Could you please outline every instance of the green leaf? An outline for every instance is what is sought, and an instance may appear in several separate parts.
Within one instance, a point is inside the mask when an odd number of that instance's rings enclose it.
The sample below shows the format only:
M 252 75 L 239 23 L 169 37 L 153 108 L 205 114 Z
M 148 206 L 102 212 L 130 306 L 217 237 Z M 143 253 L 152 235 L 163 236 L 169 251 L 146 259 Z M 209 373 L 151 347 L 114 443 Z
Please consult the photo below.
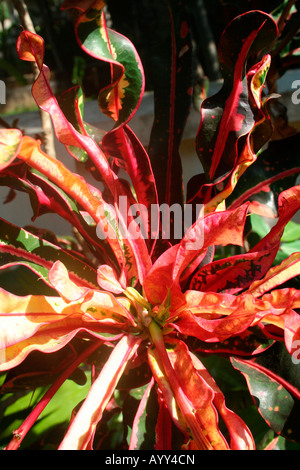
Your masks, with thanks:
M 282 242 L 287 243 L 298 241 L 300 240 L 300 224 L 290 221 L 286 226 L 282 237 L 281 240 Z
M 300 431 L 298 419 L 300 409 L 299 400 L 299 365 L 294 365 L 289 354 L 279 351 L 285 346 L 277 346 L 272 348 L 257 361 L 249 361 L 231 357 L 232 365 L 243 374 L 246 380 L 250 392 L 260 413 L 272 430 L 288 439 L 300 441 Z
M 250 214 L 250 218 L 252 230 L 253 232 L 258 234 L 260 238 L 262 238 L 266 236 L 269 232 L 270 231 L 270 227 L 268 223 L 267 223 L 265 219 L 256 214 Z
M 93 288 L 97 287 L 97 272 L 83 261 L 57 246 L 49 242 L 38 237 L 23 229 L 11 224 L 0 218 L 0 269 L 7 267 L 21 264 L 27 267 L 39 275 L 44 282 L 49 285 L 48 273 L 54 262 L 58 260 L 62 262 L 68 269 L 70 273 L 70 277 L 81 285 L 85 285 Z
M 154 448 L 155 442 L 155 427 L 157 418 L 158 410 L 157 393 L 153 384 L 153 380 L 150 383 L 141 388 L 131 390 L 124 403 L 123 410 L 124 423 L 130 430 L 130 435 L 128 436 L 129 448 L 131 450 L 150 450 Z
M 39 418 L 21 445 L 21 449 L 25 449 L 35 444 L 35 449 L 38 443 L 43 447 L 42 438 L 51 432 L 51 430 L 59 427 L 62 430 L 66 430 L 73 410 L 78 403 L 86 397 L 90 387 L 90 373 L 85 371 L 86 377 L 86 385 L 79 386 L 73 382 L 68 380 L 64 383 L 41 414 Z M 18 428 L 34 406 L 45 392 L 45 388 L 39 387 L 33 392 L 28 392 L 10 393 L 6 394 L 0 398 L 0 412 L 1 420 L 0 445 L 3 446 L 7 445 L 11 438 L 14 430 Z M 57 447 L 59 442 L 55 442 Z
M 66 118 L 74 127 L 76 131 L 82 134 L 91 136 L 93 140 L 99 144 L 106 132 L 101 130 L 84 122 L 84 101 L 82 89 L 79 87 L 74 87 L 61 94 L 58 99 L 58 103 Z M 87 151 L 78 147 L 70 145 L 67 148 L 70 154 L 77 160 L 81 162 L 85 162 L 89 160 L 89 155 Z
M 284 260 L 292 255 L 297 252 L 300 252 L 300 242 L 298 239 L 298 241 L 287 243 L 283 243 L 281 244 L 275 259 L 274 262 L 276 264 L 283 262 Z
M 143 95 L 144 87 L 144 77 L 142 64 L 136 51 L 132 43 L 125 37 L 115 31 L 107 28 L 103 10 L 104 6 L 104 2 L 94 2 L 93 4 L 81 5 L 78 6 L 81 13 L 77 21 L 75 30 L 78 41 L 83 50 L 93 57 L 108 63 L 110 66 L 110 80 L 105 82 L 102 77 L 101 89 L 98 97 L 98 101 L 101 111 L 106 115 L 114 120 L 117 127 L 131 119 L 137 108 Z M 68 2 L 64 2 L 62 8 L 67 9 L 72 7 L 77 8 L 76 4 Z

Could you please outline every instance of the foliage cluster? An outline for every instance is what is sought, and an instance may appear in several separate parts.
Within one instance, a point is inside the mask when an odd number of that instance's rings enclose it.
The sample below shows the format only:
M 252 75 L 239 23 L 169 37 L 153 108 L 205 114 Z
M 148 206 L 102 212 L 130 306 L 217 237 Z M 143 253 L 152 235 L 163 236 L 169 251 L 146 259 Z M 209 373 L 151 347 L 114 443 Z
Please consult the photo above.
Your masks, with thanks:
M 106 133 L 84 121 L 84 96 L 77 85 L 56 98 L 50 88 L 50 70 L 44 63 L 45 45 L 41 36 L 23 30 L 16 41 L 19 59 L 37 64 L 39 72 L 31 91 L 39 107 L 50 114 L 57 138 L 90 176 L 89 181 L 69 170 L 61 161 L 45 153 L 41 142 L 16 129 L 0 129 L 0 185 L 10 187 L 9 200 L 17 190 L 29 194 L 34 220 L 44 213 L 57 213 L 74 227 L 74 238 L 62 238 L 47 230 L 15 226 L 0 217 L 0 297 L 1 445 L 6 449 L 131 449 L 239 450 L 294 448 L 300 441 L 299 416 L 300 268 L 299 225 L 292 220 L 300 207 L 300 186 L 295 184 L 299 171 L 299 133 L 291 127 L 281 140 L 274 140 L 274 91 L 278 76 L 298 61 L 299 2 L 283 1 L 273 12 L 266 1 L 266 11 L 252 10 L 241 14 L 228 23 L 219 41 L 219 62 L 224 84 L 218 93 L 203 100 L 195 144 L 204 172 L 192 178 L 185 194 L 179 148 L 193 97 L 193 51 L 189 20 L 181 0 L 168 0 L 164 3 L 168 16 L 160 56 L 153 54 L 151 67 L 155 102 L 155 116 L 149 145 L 146 151 L 129 126 L 142 100 L 146 84 L 141 60 L 131 40 L 106 26 L 103 0 L 64 0 L 62 10 L 71 11 L 78 43 L 85 53 L 105 63 L 109 74 L 103 74 L 98 100 L 100 111 L 113 120 L 113 128 Z M 194 219 L 181 238 L 166 237 L 159 209 L 162 205 L 194 208 Z M 272 220 L 272 227 L 265 224 L 266 217 Z

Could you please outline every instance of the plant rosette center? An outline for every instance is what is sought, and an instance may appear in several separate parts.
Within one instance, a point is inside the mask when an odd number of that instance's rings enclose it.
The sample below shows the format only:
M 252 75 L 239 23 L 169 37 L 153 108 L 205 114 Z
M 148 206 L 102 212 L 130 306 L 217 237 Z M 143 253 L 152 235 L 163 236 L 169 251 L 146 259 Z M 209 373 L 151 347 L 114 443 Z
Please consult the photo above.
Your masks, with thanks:
M 171 297 L 169 292 L 165 301 L 165 302 L 160 305 L 152 306 L 136 289 L 131 287 L 127 287 L 124 293 L 126 297 L 130 300 L 133 311 L 133 314 L 137 323 L 137 326 L 140 331 L 145 332 L 145 329 L 148 329 L 153 320 L 163 328 L 169 317 L 169 311 L 171 303 Z

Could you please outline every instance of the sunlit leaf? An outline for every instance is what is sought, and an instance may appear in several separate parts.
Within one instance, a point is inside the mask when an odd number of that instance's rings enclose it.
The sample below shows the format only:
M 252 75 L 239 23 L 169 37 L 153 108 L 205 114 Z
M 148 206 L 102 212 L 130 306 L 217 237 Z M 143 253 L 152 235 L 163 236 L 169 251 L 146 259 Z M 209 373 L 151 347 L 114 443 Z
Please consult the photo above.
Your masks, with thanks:
M 22 131 L 15 129 L 0 129 L 0 170 L 2 170 L 10 164 L 17 156 L 18 151 L 20 147 L 22 139 Z

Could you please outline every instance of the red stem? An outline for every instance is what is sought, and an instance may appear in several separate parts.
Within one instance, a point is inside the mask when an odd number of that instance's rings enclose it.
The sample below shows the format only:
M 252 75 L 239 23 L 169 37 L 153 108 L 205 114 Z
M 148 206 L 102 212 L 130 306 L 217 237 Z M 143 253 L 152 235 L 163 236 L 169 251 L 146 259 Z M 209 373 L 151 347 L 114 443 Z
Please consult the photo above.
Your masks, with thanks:
M 197 421 L 192 404 L 184 392 L 174 370 L 165 347 L 163 336 L 159 325 L 153 320 L 149 327 L 151 337 L 163 366 L 165 374 L 168 380 L 177 403 L 182 413 L 191 432 L 192 436 L 200 450 L 213 450 L 212 446 L 203 432 Z
M 78 357 L 60 376 L 52 385 L 44 395 L 40 401 L 32 411 L 27 417 L 18 429 L 13 432 L 13 437 L 9 444 L 4 450 L 17 450 L 23 440 L 42 412 L 58 390 L 62 385 L 79 365 L 93 352 L 102 344 L 103 340 L 99 340 L 94 342 L 81 354 Z

